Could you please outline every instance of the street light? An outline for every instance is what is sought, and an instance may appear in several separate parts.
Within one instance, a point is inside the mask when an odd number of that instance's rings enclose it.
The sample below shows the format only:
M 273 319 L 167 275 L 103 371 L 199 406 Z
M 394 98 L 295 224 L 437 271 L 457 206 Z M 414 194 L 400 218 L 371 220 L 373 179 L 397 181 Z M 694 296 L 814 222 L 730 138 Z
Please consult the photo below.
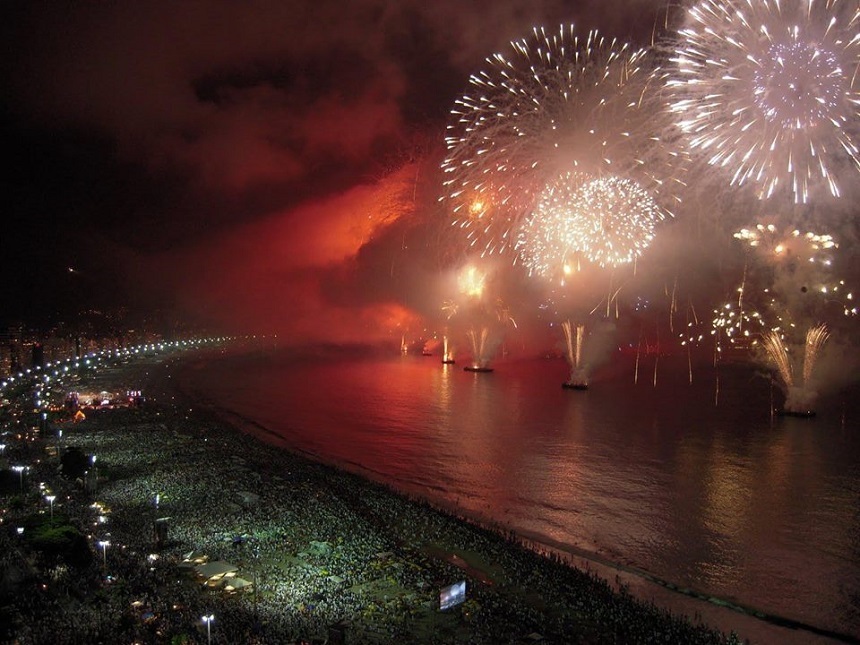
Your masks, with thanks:
M 202 618 L 203 622 L 205 622 L 207 627 L 207 645 L 211 645 L 211 623 L 214 619 L 214 615 L 204 615 Z
M 56 497 L 55 495 L 48 495 L 44 498 L 48 501 L 50 505 L 50 517 L 52 523 L 53 521 L 53 504 Z
M 98 541 L 99 546 L 101 546 L 103 550 L 103 564 L 106 571 L 107 566 L 106 563 L 106 550 L 110 543 L 108 540 Z
M 18 472 L 20 480 L 20 486 L 22 492 L 23 490 L 23 474 L 29 467 L 21 465 L 12 466 L 12 470 Z

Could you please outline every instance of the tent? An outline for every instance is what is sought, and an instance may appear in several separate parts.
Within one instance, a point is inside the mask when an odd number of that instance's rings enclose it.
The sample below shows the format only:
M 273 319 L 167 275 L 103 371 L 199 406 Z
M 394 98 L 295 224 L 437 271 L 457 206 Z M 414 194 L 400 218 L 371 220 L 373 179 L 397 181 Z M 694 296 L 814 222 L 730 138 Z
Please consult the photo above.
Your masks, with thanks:
M 198 575 L 209 580 L 222 577 L 230 573 L 234 573 L 239 570 L 237 566 L 223 560 L 219 560 L 198 565 L 193 567 Z
M 227 591 L 241 590 L 249 586 L 253 586 L 253 583 L 237 576 L 234 577 L 226 578 L 224 582 L 224 589 Z

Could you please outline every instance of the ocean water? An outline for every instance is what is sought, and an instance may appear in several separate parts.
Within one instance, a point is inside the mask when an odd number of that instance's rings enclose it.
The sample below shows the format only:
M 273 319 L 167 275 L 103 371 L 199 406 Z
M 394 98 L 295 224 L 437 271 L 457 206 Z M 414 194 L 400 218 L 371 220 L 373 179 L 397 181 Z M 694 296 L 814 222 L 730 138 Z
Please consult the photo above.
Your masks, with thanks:
M 696 366 L 691 385 L 686 359 L 642 360 L 636 384 L 633 357 L 618 355 L 594 377 L 588 392 L 561 389 L 568 368 L 561 358 L 497 362 L 493 373 L 468 373 L 459 365 L 442 365 L 438 356 L 303 356 L 274 351 L 199 361 L 185 367 L 180 380 L 185 389 L 266 429 L 263 438 L 372 478 L 552 546 L 620 566 L 637 574 L 814 628 L 860 640 L 860 412 L 856 388 L 822 397 L 815 420 L 773 416 L 770 409 L 781 398 L 765 376 L 740 366 Z

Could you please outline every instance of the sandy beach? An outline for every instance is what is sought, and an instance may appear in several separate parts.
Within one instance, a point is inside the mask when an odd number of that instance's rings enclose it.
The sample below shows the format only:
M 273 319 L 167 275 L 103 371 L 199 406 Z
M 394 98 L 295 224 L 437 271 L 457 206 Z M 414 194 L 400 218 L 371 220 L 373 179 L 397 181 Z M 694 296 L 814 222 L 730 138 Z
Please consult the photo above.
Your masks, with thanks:
M 295 642 L 397 643 L 633 643 L 644 642 L 725 643 L 736 639 L 639 601 L 592 573 L 534 553 L 503 532 L 481 528 L 368 481 L 260 442 L 229 424 L 214 413 L 177 396 L 171 379 L 181 357 L 162 362 L 146 357 L 86 378 L 106 390 L 142 389 L 148 397 L 142 406 L 86 411 L 86 421 L 55 426 L 64 430 L 61 442 L 49 431 L 36 438 L 7 439 L 6 462 L 31 466 L 16 492 L 17 474 L 4 490 L 2 639 L 11 643 L 115 643 L 142 642 L 290 643 Z M 69 525 L 85 536 L 91 556 L 87 562 L 72 564 L 40 553 L 32 539 L 47 521 L 50 526 Z M 75 482 L 58 473 L 59 454 L 75 450 L 92 459 L 97 474 Z M 440 611 L 440 589 L 461 581 L 466 583 L 465 603 Z M 55 496 L 49 508 L 44 496 Z

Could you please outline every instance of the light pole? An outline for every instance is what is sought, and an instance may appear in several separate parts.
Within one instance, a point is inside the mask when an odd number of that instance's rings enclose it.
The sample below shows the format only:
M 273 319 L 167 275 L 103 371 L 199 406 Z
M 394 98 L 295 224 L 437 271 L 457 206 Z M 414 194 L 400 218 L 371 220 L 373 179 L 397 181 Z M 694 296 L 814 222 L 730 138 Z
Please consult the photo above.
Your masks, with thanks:
M 207 627 L 207 645 L 211 645 L 211 623 L 214 619 L 214 615 L 204 615 L 202 618 L 203 622 L 205 622 Z
M 50 515 L 51 523 L 53 523 L 53 504 L 56 497 L 55 495 L 48 495 L 44 498 L 49 502 L 50 506 Z
M 12 467 L 12 470 L 18 472 L 20 481 L 20 488 L 23 493 L 23 474 L 28 468 L 27 466 L 17 465 Z
M 101 546 L 103 551 L 103 565 L 106 572 L 107 567 L 106 560 L 106 550 L 110 543 L 108 540 L 98 541 L 99 546 Z

